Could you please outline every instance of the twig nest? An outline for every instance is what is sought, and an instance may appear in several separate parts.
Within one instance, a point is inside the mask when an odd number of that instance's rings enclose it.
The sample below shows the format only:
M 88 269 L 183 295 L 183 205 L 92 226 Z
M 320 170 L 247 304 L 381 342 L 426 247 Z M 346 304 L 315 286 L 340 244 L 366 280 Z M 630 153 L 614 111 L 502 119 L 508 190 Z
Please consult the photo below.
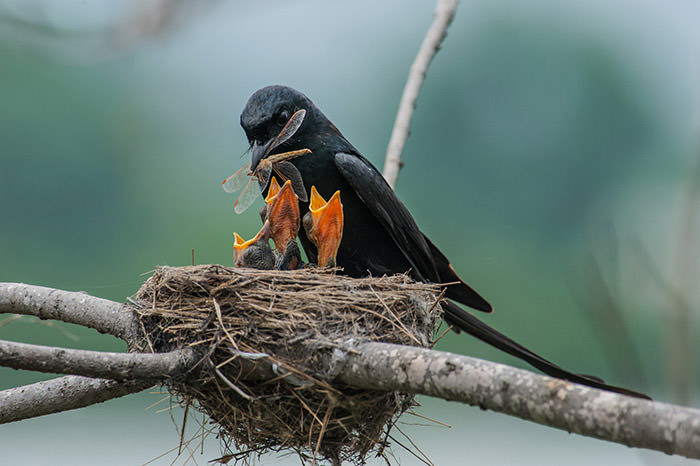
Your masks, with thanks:
M 194 347 L 201 359 L 196 375 L 169 383 L 169 390 L 206 414 L 219 425 L 227 460 L 245 460 L 252 454 L 288 450 L 297 452 L 303 460 L 318 457 L 335 464 L 345 461 L 361 464 L 369 451 L 383 454 L 389 429 L 399 415 L 413 404 L 412 395 L 352 389 L 333 382 L 335 369 L 331 363 L 334 352 L 347 350 L 353 342 L 376 341 L 416 346 L 429 346 L 441 308 L 437 303 L 438 286 L 415 282 L 406 275 L 375 278 L 355 279 L 316 269 L 289 271 L 267 271 L 207 265 L 180 268 L 162 267 L 144 284 L 133 301 L 145 332 L 141 351 L 163 352 L 185 347 Z M 265 378 L 243 373 L 241 361 L 266 360 L 271 371 Z

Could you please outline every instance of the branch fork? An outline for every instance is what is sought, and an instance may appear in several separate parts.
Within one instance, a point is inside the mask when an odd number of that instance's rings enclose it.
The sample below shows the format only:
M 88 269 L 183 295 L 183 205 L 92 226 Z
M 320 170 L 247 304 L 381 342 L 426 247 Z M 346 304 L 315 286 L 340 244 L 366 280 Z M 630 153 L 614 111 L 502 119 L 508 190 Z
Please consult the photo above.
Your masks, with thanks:
M 334 351 L 332 360 L 328 362 L 328 381 L 359 389 L 397 391 L 437 397 L 499 412 L 571 432 L 635 447 L 651 449 L 700 459 L 700 410 L 628 397 L 595 389 L 495 363 L 429 349 L 380 343 L 354 343 L 342 350 Z M 155 354 L 133 353 L 110 353 L 46 347 L 12 342 L 0 341 L 0 366 L 70 375 L 26 386 L 0 391 L 0 424 L 87 406 L 140 391 L 174 377 L 183 377 L 199 363 L 200 358 L 190 349 Z M 123 305 L 84 294 L 13 283 L 0 283 L 0 312 L 44 316 L 93 328 L 98 327 L 115 336 L 134 335 L 135 319 Z M 249 378 L 277 377 L 269 359 L 241 352 L 242 374 Z

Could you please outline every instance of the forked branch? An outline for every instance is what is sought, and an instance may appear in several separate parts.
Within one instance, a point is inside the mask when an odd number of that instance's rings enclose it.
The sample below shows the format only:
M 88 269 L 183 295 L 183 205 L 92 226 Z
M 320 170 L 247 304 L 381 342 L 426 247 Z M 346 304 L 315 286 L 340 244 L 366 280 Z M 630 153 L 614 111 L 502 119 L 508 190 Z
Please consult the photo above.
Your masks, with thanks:
M 700 459 L 700 410 L 628 397 L 599 390 L 487 361 L 423 348 L 377 343 L 365 343 L 348 347 L 346 351 L 336 351 L 329 367 L 330 380 L 359 389 L 402 391 L 466 403 L 579 434 L 632 446 Z M 2 342 L 0 346 L 0 365 L 37 370 L 86 374 L 120 380 L 132 377 L 135 381 L 126 382 L 71 376 L 0 392 L 0 423 L 13 421 L 86 406 L 137 391 L 153 385 L 157 381 L 184 374 L 197 365 L 197 358 L 187 351 L 156 354 L 122 354 L 69 350 Z M 37 308 L 27 304 L 41 302 L 41 310 L 52 309 L 52 317 L 79 323 L 74 310 L 65 307 L 67 292 L 23 285 L 23 308 Z M 111 324 L 103 325 L 92 317 L 86 321 L 94 328 L 109 328 L 119 335 L 135 326 L 135 321 L 113 320 L 115 315 L 132 316 L 119 311 L 120 305 L 79 293 L 83 301 L 78 304 L 87 312 L 87 303 L 95 303 L 99 309 L 110 309 L 111 313 L 97 310 Z M 241 377 L 233 382 L 272 376 L 275 372 L 268 359 L 241 358 Z M 17 286 L 3 283 L 0 287 L 0 310 L 18 309 L 17 302 L 6 295 L 16 296 Z

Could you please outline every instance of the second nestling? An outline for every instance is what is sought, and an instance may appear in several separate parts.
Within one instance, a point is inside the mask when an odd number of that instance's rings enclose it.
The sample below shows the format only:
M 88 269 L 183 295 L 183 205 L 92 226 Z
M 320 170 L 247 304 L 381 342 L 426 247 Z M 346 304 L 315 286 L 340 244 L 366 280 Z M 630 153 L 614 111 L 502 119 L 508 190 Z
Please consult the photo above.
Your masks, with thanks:
M 292 187 L 292 183 L 288 179 L 281 188 L 273 175 L 265 201 L 266 205 L 259 211 L 264 225 L 254 238 L 245 242 L 242 237 L 234 232 L 234 262 L 236 266 L 263 269 L 292 270 L 309 265 L 323 267 L 335 267 L 337 253 L 342 237 L 344 219 L 339 190 L 326 202 L 312 185 L 309 211 L 304 215 L 303 223 L 307 236 L 317 248 L 317 264 L 304 264 L 296 239 L 302 222 L 300 218 L 299 199 Z M 270 249 L 269 238 L 274 242 L 275 250 Z

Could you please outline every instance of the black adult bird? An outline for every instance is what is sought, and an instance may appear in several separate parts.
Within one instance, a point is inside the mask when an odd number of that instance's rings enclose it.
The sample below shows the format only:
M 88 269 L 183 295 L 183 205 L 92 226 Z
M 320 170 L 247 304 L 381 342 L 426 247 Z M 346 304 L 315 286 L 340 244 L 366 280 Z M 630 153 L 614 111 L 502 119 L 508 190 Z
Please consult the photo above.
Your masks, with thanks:
M 343 200 L 345 227 L 341 244 L 337 253 L 337 265 L 343 268 L 345 274 L 356 277 L 410 272 L 415 279 L 428 282 L 454 284 L 447 286 L 446 297 L 480 311 L 491 312 L 492 306 L 474 290 L 458 277 L 445 255 L 420 231 L 413 218 L 377 169 L 352 146 L 320 110 L 302 93 L 289 87 L 276 85 L 260 89 L 251 96 L 242 112 L 240 121 L 252 148 L 251 169 L 255 169 L 263 157 L 276 153 L 307 148 L 313 151 L 292 161 L 302 175 L 306 193 L 313 184 L 322 196 L 327 197 L 339 189 Z M 445 301 L 445 320 L 457 329 L 462 330 L 512 355 L 520 358 L 549 375 L 594 387 L 635 396 L 646 397 L 631 391 L 608 385 L 596 377 L 574 374 L 541 357 L 482 322 L 451 301 Z M 305 109 L 304 119 L 294 134 L 272 150 L 268 150 L 295 113 Z M 312 262 L 316 260 L 316 248 L 302 229 L 300 234 L 301 244 Z M 301 203 L 301 211 L 306 211 L 309 203 Z

